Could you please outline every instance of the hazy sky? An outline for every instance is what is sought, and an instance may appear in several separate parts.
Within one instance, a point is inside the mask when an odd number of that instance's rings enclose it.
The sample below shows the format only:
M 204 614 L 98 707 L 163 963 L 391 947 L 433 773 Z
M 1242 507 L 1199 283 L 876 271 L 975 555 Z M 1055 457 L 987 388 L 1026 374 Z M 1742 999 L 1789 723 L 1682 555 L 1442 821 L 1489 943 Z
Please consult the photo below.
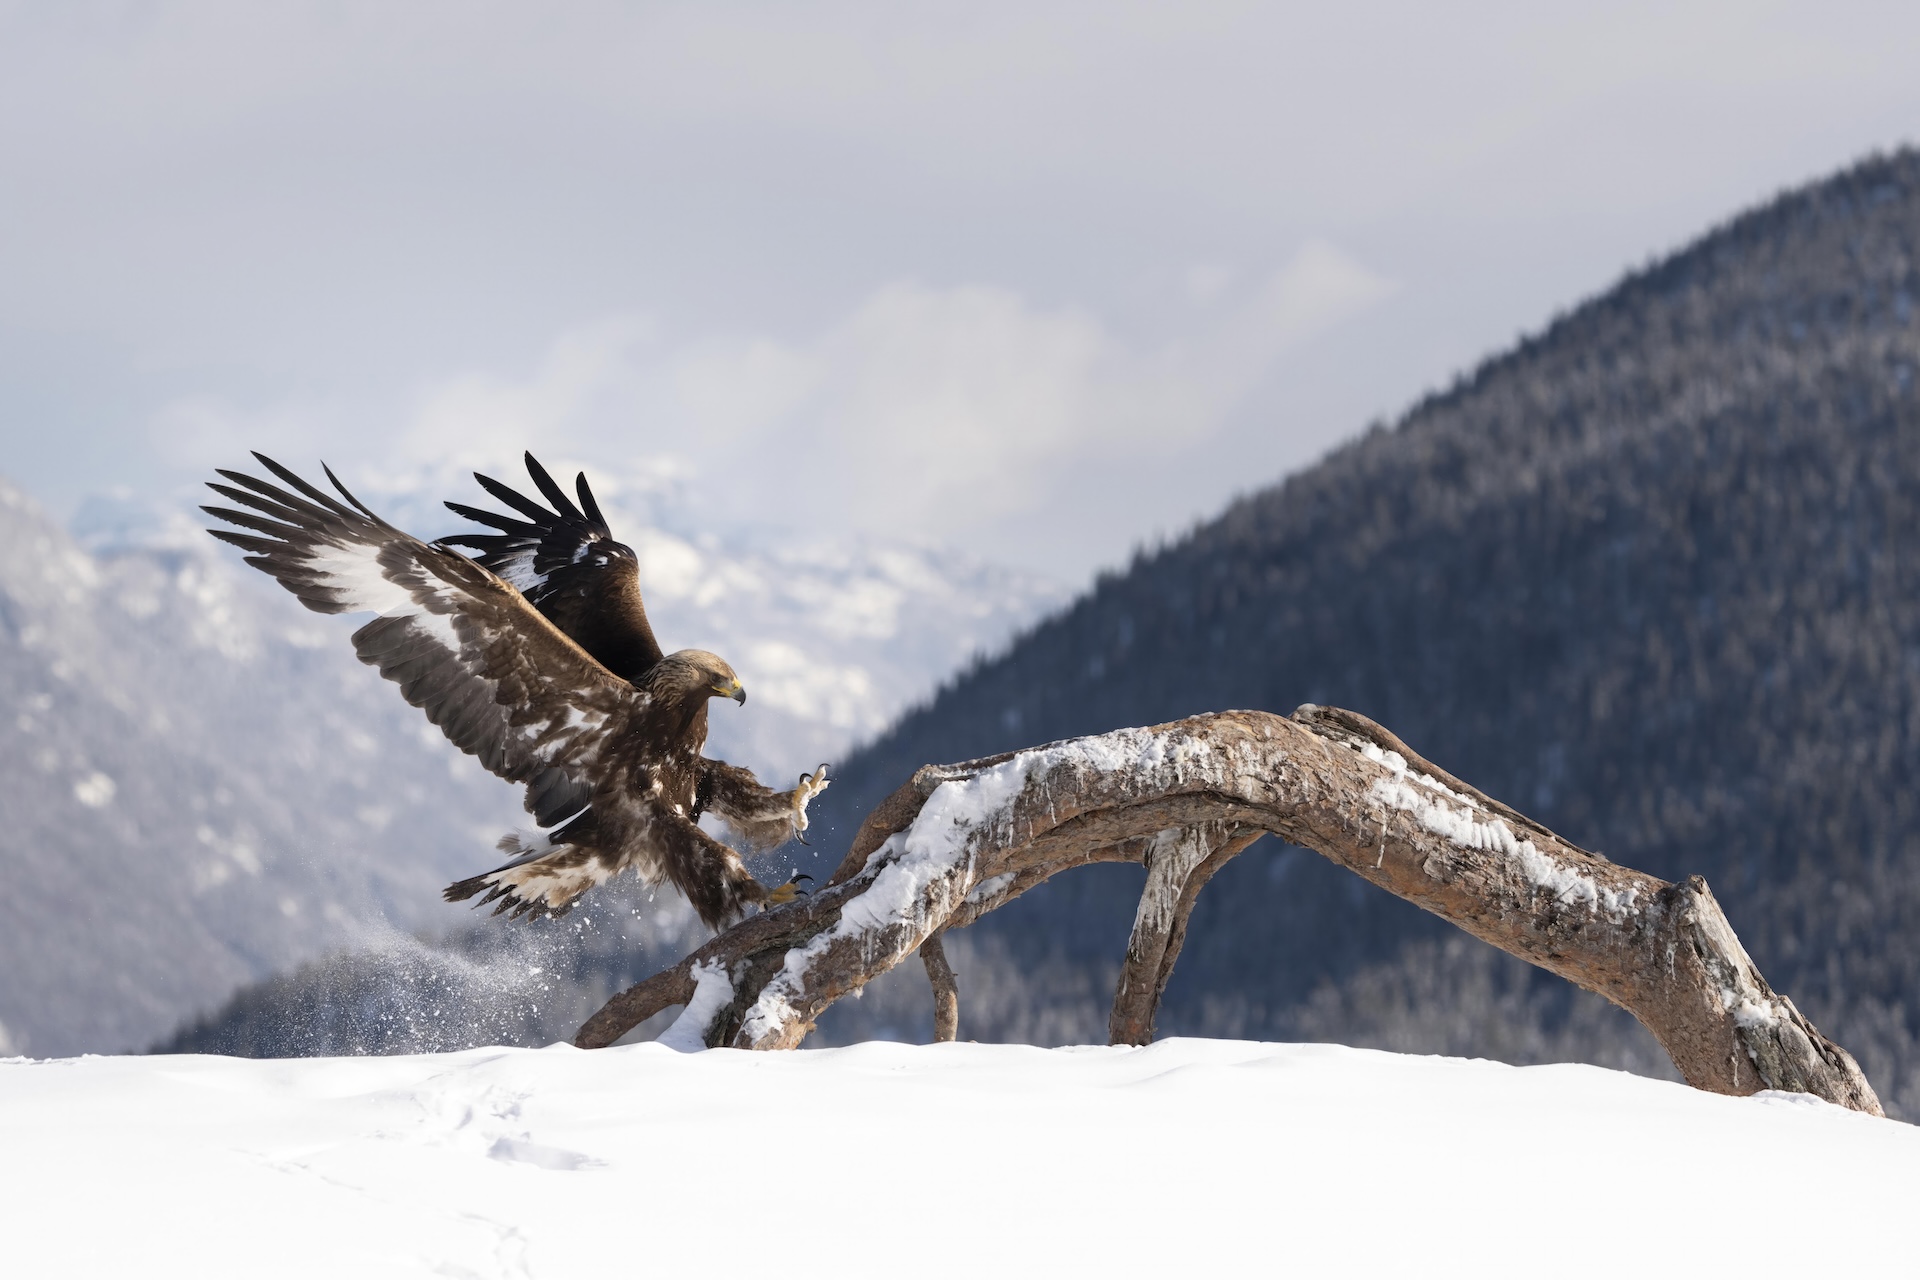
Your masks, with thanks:
M 1071 581 L 1299 466 L 1647 259 L 1770 193 L 1920 135 L 1920 6 L 1728 4 L 808 4 L 0 2 L 0 468 L 63 514 L 94 489 L 182 495 L 205 470 L 259 446 L 304 464 L 322 455 L 375 492 L 453 460 L 499 466 L 524 446 L 621 475 L 647 460 L 677 468 L 718 531 L 750 522 L 837 534 L 868 531 L 955 543 Z

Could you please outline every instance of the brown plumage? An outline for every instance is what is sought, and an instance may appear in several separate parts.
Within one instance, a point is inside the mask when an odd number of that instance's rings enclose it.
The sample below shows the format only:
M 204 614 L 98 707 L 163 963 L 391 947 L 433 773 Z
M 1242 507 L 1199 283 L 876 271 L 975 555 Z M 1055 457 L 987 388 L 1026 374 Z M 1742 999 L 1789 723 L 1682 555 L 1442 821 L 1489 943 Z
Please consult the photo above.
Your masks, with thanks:
M 565 914 L 584 891 L 630 866 L 649 884 L 666 878 L 683 892 L 709 927 L 718 928 L 770 894 L 747 872 L 738 854 L 697 826 L 702 799 L 744 832 L 770 844 L 805 829 L 805 803 L 827 784 L 823 770 L 789 792 L 774 793 L 735 767 L 703 759 L 708 700 L 719 695 L 745 701 L 740 682 L 724 660 L 701 650 L 619 659 L 632 677 L 616 674 L 492 570 L 445 545 L 424 543 L 382 521 L 326 471 L 343 503 L 265 456 L 254 455 L 287 488 L 225 469 L 212 489 L 248 510 L 203 508 L 242 531 L 212 530 L 317 612 L 373 611 L 381 615 L 353 633 L 353 646 L 456 744 L 498 776 L 526 787 L 525 805 L 545 834 L 507 837 L 500 846 L 517 856 L 502 866 L 449 887 L 449 901 L 479 896 L 513 915 Z M 608 641 L 585 608 L 572 621 L 603 647 Z M 634 627 L 611 629 L 632 649 Z M 636 574 L 631 599 L 640 610 Z
M 644 687 L 646 674 L 663 656 L 645 611 L 638 573 L 638 558 L 630 547 L 614 539 L 583 472 L 575 476 L 578 505 L 529 451 L 523 455 L 529 475 L 552 509 L 490 477 L 475 472 L 474 478 L 489 494 L 519 514 L 517 518 L 450 501 L 444 504 L 457 514 L 501 531 L 493 534 L 462 534 L 440 539 L 440 544 L 472 548 L 481 564 L 518 589 L 544 616 L 609 670 Z M 702 757 L 690 815 L 696 819 L 710 811 L 721 818 L 751 853 L 772 848 L 795 836 L 795 794 L 813 794 L 827 786 L 826 765 L 802 777 L 795 792 L 773 792 L 746 769 Z M 807 827 L 802 802 L 797 829 Z M 698 736 L 706 737 L 703 718 Z
M 633 682 L 664 656 L 647 618 L 640 589 L 637 557 L 630 547 L 614 539 L 583 473 L 577 477 L 578 506 L 529 451 L 524 459 L 532 480 L 554 509 L 549 510 L 501 482 L 475 472 L 475 479 L 488 493 L 518 513 L 521 519 L 454 502 L 444 504 L 457 514 L 500 531 L 492 534 L 460 534 L 440 540 L 442 545 L 470 548 L 482 565 L 517 588 L 535 608 L 615 674 Z

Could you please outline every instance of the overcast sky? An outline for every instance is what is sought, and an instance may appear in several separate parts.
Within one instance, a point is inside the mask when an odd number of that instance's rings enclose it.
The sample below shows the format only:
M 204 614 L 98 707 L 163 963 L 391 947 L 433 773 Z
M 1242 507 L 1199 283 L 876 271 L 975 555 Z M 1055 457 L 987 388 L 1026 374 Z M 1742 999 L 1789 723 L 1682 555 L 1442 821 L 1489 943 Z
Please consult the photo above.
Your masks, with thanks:
M 303 465 L 322 455 L 376 493 L 452 461 L 501 466 L 524 446 L 616 476 L 675 469 L 717 532 L 745 524 L 933 539 L 1072 581 L 1300 466 L 1639 264 L 1767 195 L 1920 135 L 1920 6 L 1728 4 L 913 4 L 315 3 L 0 3 L 0 469 L 64 515 L 96 489 L 182 496 L 205 470 L 259 446 Z

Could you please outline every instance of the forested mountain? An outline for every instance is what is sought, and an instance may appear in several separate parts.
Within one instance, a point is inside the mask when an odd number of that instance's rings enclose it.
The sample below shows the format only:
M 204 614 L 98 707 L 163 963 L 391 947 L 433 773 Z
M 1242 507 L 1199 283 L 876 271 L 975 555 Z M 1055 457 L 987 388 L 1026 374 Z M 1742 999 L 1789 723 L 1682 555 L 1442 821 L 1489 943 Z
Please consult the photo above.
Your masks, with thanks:
M 1243 500 L 1175 544 L 1141 557 L 996 659 L 969 671 L 846 766 L 830 799 L 840 834 L 916 766 L 1212 709 L 1337 704 L 1375 717 L 1436 763 L 1616 860 L 1668 878 L 1705 874 L 1764 973 L 1861 1060 L 1883 1097 L 1920 1112 L 1920 623 L 1920 316 L 1920 155 L 1907 150 L 1778 198 L 1646 269 L 1311 469 Z M 1407 1049 L 1656 1065 L 1659 1051 L 1626 1019 L 1311 856 L 1269 847 L 1233 862 L 1203 895 L 1159 1022 L 1162 1033 L 1333 1039 Z M 957 947 L 966 1037 L 1098 1038 L 1141 873 L 1117 866 L 1074 873 L 985 920 Z M 924 982 L 908 998 L 846 1006 L 836 1033 L 925 1006 Z
M 993 660 L 976 665 L 842 767 L 816 827 L 828 848 L 844 847 L 861 815 L 918 766 L 1207 710 L 1333 703 L 1373 716 L 1439 765 L 1618 861 L 1667 877 L 1705 874 L 1764 973 L 1860 1059 L 1891 1110 L 1920 1115 L 1920 835 L 1912 779 L 1920 769 L 1920 539 L 1911 502 L 1920 489 L 1920 156 L 1905 150 L 1780 197 L 1627 279 L 1404 415 L 1117 573 Z M 1627 1016 L 1475 941 L 1308 854 L 1267 844 L 1232 862 L 1203 895 L 1159 1020 L 1163 1033 L 1308 1038 L 1531 1061 L 1570 1057 L 1661 1072 L 1663 1055 Z M 1108 865 L 1066 875 L 948 942 L 961 981 L 963 1038 L 1100 1041 L 1141 872 Z M 824 1037 L 930 1034 L 930 1001 L 915 965 L 828 1014 Z M 239 1006 L 197 1044 L 241 1043 L 248 1015 Z

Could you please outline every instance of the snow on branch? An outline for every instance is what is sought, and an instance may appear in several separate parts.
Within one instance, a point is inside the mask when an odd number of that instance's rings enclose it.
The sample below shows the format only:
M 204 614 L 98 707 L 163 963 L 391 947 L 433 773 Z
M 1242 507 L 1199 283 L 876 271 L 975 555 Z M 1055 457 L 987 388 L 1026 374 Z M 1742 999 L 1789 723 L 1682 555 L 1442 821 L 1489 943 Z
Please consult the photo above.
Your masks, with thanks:
M 580 1047 L 603 1047 L 664 1008 L 685 1007 L 665 1038 L 676 1044 L 768 1049 L 797 1047 L 825 1008 L 923 948 L 939 1004 L 938 1035 L 954 1036 L 954 983 L 936 935 L 963 927 L 1058 873 L 1097 861 L 1141 862 L 1149 870 L 1109 1025 L 1113 1043 L 1146 1043 L 1198 892 L 1218 869 L 1264 833 L 1316 852 L 1494 945 L 1600 994 L 1635 1015 L 1660 1041 L 1690 1084 L 1720 1093 L 1796 1090 L 1877 1115 L 1880 1105 L 1856 1063 L 1764 982 L 1700 877 L 1672 885 L 1581 849 L 1425 761 L 1383 728 L 1352 712 L 1309 706 L 1291 716 L 1232 711 L 1074 740 L 958 765 L 925 767 L 866 818 L 839 870 L 818 893 L 740 922 L 681 962 L 609 1001 L 575 1036 Z

